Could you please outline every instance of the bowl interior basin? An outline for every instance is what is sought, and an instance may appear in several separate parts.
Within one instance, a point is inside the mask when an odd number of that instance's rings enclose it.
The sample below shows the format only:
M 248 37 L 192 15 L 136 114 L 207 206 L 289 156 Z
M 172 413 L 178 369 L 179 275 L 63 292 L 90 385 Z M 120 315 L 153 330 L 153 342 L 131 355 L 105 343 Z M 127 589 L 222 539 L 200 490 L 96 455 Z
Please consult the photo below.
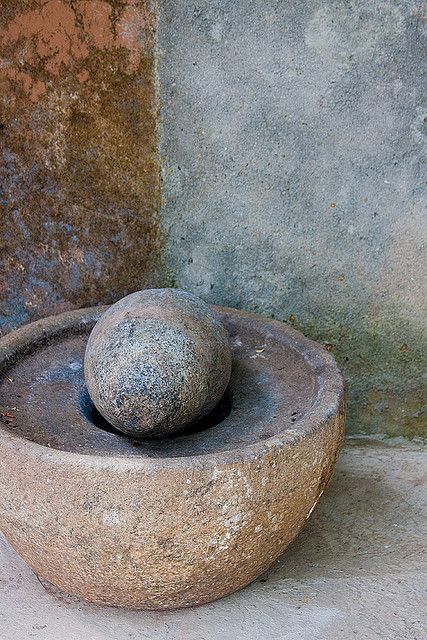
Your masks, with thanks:
M 7 365 L 1 363 L 0 397 L 1 427 L 17 436 L 47 447 L 75 453 L 104 456 L 175 457 L 200 455 L 239 449 L 298 428 L 298 424 L 312 411 L 322 391 L 323 383 L 322 373 L 329 356 L 323 349 L 284 325 L 255 316 L 228 309 L 217 309 L 229 332 L 233 355 L 233 369 L 231 382 L 225 396 L 211 414 L 182 433 L 169 438 L 137 441 L 120 433 L 108 424 L 96 410 L 87 393 L 84 382 L 83 361 L 87 341 L 90 331 L 102 311 L 93 309 L 93 321 L 85 324 L 79 323 L 77 313 L 75 326 L 63 331 L 52 331 L 44 341 L 30 340 Z

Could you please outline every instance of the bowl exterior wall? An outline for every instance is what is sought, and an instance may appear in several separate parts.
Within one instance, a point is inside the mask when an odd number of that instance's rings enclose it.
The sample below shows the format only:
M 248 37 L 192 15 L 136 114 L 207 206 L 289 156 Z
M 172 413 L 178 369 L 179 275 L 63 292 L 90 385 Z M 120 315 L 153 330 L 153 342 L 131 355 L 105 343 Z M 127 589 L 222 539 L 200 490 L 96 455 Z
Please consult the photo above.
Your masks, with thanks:
M 145 465 L 127 459 L 78 456 L 38 446 L 26 447 L 27 442 L 2 434 L 0 440 L 0 527 L 14 548 L 39 576 L 65 591 L 93 602 L 134 608 L 169 609 L 205 603 L 229 594 L 247 585 L 265 571 L 283 552 L 306 522 L 331 476 L 343 436 L 345 403 L 343 395 L 338 412 L 299 438 L 294 436 L 289 443 L 267 441 L 264 449 L 231 461 L 219 455 L 196 458 L 190 472 L 187 464 Z

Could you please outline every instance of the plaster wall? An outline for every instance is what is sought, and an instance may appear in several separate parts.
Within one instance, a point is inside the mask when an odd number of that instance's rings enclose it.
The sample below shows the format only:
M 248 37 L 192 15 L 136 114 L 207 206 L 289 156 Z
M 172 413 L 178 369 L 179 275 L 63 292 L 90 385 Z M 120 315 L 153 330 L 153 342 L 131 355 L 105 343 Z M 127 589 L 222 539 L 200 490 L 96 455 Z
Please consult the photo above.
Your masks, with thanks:
M 325 345 L 335 355 L 349 383 L 349 430 L 411 435 L 426 432 L 424 367 L 426 348 L 426 151 L 425 12 L 421 3 L 410 0 L 304 0 L 300 1 L 264 0 L 202 0 L 192 3 L 163 0 L 160 20 L 161 142 L 164 195 L 163 219 L 168 232 L 167 260 L 174 283 L 212 302 L 251 310 L 284 320 Z

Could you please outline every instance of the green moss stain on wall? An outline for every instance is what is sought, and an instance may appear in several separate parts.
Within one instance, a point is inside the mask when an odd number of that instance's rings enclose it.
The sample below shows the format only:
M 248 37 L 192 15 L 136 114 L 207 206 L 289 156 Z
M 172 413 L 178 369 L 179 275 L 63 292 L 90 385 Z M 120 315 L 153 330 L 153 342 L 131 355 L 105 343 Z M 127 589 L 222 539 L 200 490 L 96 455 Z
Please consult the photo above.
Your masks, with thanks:
M 369 311 L 354 324 L 345 324 L 343 315 L 340 322 L 314 320 L 300 321 L 294 313 L 285 318 L 286 322 L 298 329 L 311 338 L 324 344 L 325 348 L 333 353 L 344 373 L 349 386 L 349 400 L 348 421 L 351 430 L 366 434 L 383 433 L 391 437 L 402 435 L 409 438 L 416 436 L 427 436 L 427 388 L 422 379 L 422 374 L 425 364 L 426 340 L 423 330 L 416 331 L 399 319 L 397 311 L 388 309 L 386 314 L 396 320 L 392 323 L 385 321 L 383 317 L 375 314 L 369 315 Z

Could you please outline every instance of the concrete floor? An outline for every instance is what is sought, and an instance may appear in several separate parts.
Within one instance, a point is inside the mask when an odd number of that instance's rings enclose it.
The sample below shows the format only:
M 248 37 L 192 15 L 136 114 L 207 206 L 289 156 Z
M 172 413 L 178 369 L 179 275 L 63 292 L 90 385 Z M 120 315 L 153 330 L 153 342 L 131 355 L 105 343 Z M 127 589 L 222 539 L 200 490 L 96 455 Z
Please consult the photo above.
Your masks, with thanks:
M 168 613 L 138 612 L 92 606 L 69 596 L 46 590 L 27 566 L 0 536 L 0 640 L 149 640 L 375 640 L 421 640 L 427 637 L 425 595 L 427 585 L 425 556 L 426 488 L 426 452 L 420 444 L 394 441 L 384 442 L 358 438 L 347 441 L 332 482 L 305 529 L 281 560 L 268 573 L 243 591 L 211 605 Z

